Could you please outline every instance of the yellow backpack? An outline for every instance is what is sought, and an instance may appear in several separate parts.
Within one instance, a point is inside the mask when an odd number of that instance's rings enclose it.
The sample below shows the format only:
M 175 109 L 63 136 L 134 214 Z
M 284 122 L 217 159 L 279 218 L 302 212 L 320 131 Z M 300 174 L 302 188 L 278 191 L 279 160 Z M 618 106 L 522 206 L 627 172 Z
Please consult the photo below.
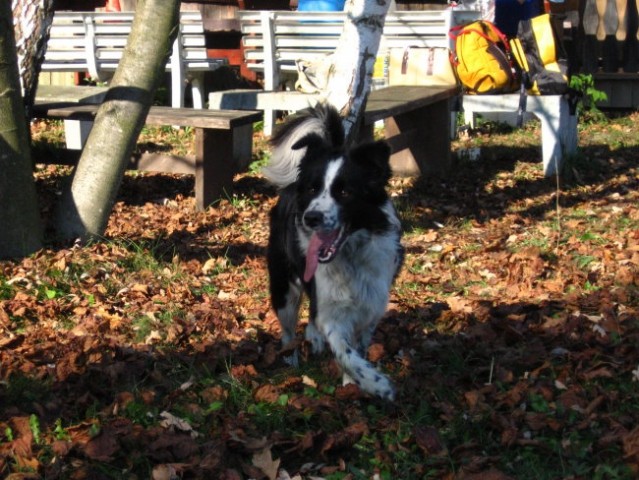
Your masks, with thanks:
M 506 93 L 516 91 L 520 84 L 518 71 L 511 57 L 509 44 L 504 34 L 491 22 L 484 20 L 480 20 L 467 25 L 454 27 L 450 30 L 449 35 L 453 41 L 453 48 L 451 52 L 451 61 L 455 68 L 456 74 L 460 82 L 468 93 L 485 94 L 491 94 Z

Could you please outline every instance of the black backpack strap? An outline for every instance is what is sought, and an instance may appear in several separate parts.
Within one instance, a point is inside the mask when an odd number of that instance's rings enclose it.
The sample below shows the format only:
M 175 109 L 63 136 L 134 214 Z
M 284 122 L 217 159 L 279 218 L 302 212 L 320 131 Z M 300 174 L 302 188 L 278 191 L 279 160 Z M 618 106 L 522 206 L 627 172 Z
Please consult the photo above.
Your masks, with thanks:
M 564 95 L 568 102 L 570 115 L 572 116 L 576 115 L 577 111 L 577 106 L 582 97 L 582 93 L 574 88 L 569 87 L 567 91 Z
M 523 81 L 521 82 L 520 89 L 519 105 L 518 107 L 516 127 L 520 128 L 523 126 L 523 122 L 527 104 L 527 92 L 526 87 Z

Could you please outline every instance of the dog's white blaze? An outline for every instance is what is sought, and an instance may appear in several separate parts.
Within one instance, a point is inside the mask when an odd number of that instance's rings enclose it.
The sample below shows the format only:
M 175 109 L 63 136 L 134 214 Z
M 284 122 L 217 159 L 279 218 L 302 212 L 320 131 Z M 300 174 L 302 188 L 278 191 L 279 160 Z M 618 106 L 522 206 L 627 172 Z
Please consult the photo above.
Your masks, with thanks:
M 338 206 L 331 194 L 331 188 L 345 160 L 341 157 L 330 162 L 325 173 L 323 189 L 317 197 L 310 202 L 307 211 L 318 211 L 324 213 L 324 223 L 323 227 L 327 229 L 332 229 L 337 228 L 338 216 Z

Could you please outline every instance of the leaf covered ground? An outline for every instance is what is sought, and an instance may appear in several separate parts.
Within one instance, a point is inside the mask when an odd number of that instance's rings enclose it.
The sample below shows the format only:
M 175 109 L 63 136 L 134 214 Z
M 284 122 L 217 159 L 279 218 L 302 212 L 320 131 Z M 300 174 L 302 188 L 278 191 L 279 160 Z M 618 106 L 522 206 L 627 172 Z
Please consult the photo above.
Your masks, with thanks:
M 86 246 L 53 245 L 24 260 L 0 262 L 0 477 L 16 479 L 357 479 L 630 479 L 639 476 L 639 115 L 633 114 L 580 126 L 580 153 L 569 159 L 561 181 L 543 178 L 539 162 L 538 123 L 513 132 L 489 125 L 454 144 L 456 153 L 481 148 L 479 161 L 459 160 L 451 177 L 425 180 L 393 179 L 391 191 L 405 226 L 406 263 L 394 287 L 387 315 L 378 328 L 368 354 L 397 383 L 399 400 L 389 405 L 342 384 L 331 356 L 313 357 L 301 343 L 301 368 L 287 367 L 280 349 L 278 324 L 269 306 L 265 254 L 268 212 L 277 195 L 255 172 L 237 176 L 234 194 L 202 212 L 194 212 L 193 178 L 154 174 L 126 174 L 104 241 Z M 67 171 L 59 167 L 40 167 L 36 180 L 45 218 L 49 217 Z M 189 148 L 189 135 L 168 129 L 145 132 L 144 148 Z M 57 128 L 54 124 L 35 125 L 35 138 Z M 255 157 L 264 157 L 258 134 Z

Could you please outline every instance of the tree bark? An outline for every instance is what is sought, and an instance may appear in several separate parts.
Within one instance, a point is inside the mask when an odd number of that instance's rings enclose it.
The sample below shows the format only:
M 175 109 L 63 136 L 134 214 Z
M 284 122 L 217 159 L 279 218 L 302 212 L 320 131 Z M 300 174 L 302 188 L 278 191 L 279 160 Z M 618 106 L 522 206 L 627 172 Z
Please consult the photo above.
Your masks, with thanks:
M 54 13 L 53 0 L 12 0 L 13 20 L 15 32 L 18 65 L 22 87 L 22 94 L 27 122 L 31 117 L 31 112 L 37 88 L 40 68 L 45 56 L 46 48 Z
M 347 0 L 345 6 L 346 18 L 343 31 L 337 48 L 333 56 L 333 66 L 330 71 L 327 87 L 327 100 L 338 109 L 342 117 L 347 138 L 349 142 L 353 140 L 361 122 L 366 102 L 371 86 L 373 68 L 378 51 L 386 15 L 392 0 Z
M 138 0 L 132 30 L 122 59 L 112 79 L 109 90 L 99 110 L 78 164 L 73 173 L 70 188 L 64 192 L 55 215 L 55 229 L 60 239 L 99 239 L 105 231 L 118 189 L 151 105 L 156 88 L 163 77 L 167 60 L 170 54 L 173 41 L 176 37 L 179 19 L 179 0 Z
M 30 154 L 30 140 L 22 100 L 11 6 L 9 2 L 0 2 L 0 257 L 5 258 L 17 257 L 27 255 L 41 248 L 42 232 Z

